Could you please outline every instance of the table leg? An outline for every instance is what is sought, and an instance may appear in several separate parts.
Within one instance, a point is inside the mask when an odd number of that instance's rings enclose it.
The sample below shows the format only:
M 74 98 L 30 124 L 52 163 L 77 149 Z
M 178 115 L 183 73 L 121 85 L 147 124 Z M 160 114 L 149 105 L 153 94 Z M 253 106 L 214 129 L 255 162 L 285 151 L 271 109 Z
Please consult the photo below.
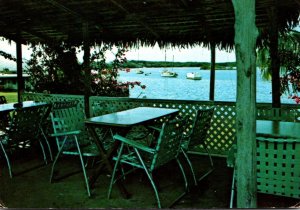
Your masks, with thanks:
M 119 146 L 119 145 L 116 141 L 113 145 L 109 150 L 110 151 L 105 152 L 105 150 L 101 142 L 102 142 L 98 135 L 97 134 L 93 125 L 87 125 L 87 127 L 99 151 L 102 162 L 103 161 L 98 167 L 94 173 L 89 177 L 89 184 L 91 188 L 93 188 L 95 184 L 96 180 L 97 180 L 103 170 L 104 166 L 106 168 L 111 175 L 113 171 L 112 163 L 110 160 L 111 160 L 114 153 L 115 153 Z M 130 194 L 126 189 L 120 180 L 116 182 L 119 189 L 124 197 L 125 198 L 130 198 Z

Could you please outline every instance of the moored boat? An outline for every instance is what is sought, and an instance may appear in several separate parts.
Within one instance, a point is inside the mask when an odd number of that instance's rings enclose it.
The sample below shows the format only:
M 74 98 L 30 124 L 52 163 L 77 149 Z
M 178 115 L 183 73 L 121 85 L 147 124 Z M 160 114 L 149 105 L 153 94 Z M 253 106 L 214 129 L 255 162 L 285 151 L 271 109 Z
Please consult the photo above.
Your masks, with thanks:
M 197 80 L 201 80 L 202 78 L 199 72 L 190 72 L 186 74 L 186 78 L 189 79 Z
M 136 74 L 143 74 L 144 72 L 144 71 L 140 69 L 136 69 Z
M 166 69 L 162 71 L 161 74 L 162 77 L 176 77 L 179 75 L 177 73 Z

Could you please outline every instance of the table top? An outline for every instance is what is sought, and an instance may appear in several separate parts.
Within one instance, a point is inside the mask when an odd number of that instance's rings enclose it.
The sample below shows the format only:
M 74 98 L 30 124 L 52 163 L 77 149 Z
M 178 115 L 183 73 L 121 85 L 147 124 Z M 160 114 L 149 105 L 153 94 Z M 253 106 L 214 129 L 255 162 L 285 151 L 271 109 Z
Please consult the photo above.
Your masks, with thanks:
M 146 122 L 155 119 L 165 116 L 177 113 L 179 112 L 179 109 L 160 108 L 152 107 L 137 107 L 139 108 L 135 108 L 123 111 L 108 114 L 90 118 L 86 120 L 85 121 L 86 124 L 94 124 L 114 126 L 126 127 Z
M 294 122 L 275 121 L 267 120 L 257 120 L 256 123 L 256 131 L 257 135 L 267 135 L 279 137 L 279 136 L 293 138 L 300 138 L 299 131 L 300 133 L 300 123 Z
M 15 109 L 14 104 L 16 103 L 9 103 L 5 104 L 0 104 L 0 112 L 6 112 L 11 111 Z M 26 108 L 27 107 L 31 107 L 45 105 L 48 103 L 42 102 L 26 101 L 25 102 L 24 100 L 23 105 L 22 107 Z

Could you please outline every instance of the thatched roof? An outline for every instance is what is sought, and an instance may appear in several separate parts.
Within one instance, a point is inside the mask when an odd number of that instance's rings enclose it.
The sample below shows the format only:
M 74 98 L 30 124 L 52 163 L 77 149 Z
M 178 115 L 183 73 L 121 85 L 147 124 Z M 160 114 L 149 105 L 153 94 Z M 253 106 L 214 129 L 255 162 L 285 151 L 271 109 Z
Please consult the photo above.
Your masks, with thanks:
M 142 44 L 153 45 L 157 42 L 162 46 L 167 44 L 178 45 L 208 44 L 214 42 L 222 46 L 232 45 L 234 41 L 234 12 L 231 0 L 0 0 L 0 35 L 15 41 L 20 30 L 23 43 L 30 43 L 60 41 L 70 42 L 74 44 L 81 44 L 83 39 L 83 32 L 82 27 L 83 23 L 88 23 L 90 40 L 99 43 L 103 42 L 114 43 L 121 41 L 133 44 L 140 40 Z M 300 4 L 298 0 L 256 0 L 256 23 L 262 35 L 265 36 L 267 29 L 271 23 L 270 11 L 273 6 L 277 6 L 279 25 L 281 29 L 294 26 L 299 19 Z

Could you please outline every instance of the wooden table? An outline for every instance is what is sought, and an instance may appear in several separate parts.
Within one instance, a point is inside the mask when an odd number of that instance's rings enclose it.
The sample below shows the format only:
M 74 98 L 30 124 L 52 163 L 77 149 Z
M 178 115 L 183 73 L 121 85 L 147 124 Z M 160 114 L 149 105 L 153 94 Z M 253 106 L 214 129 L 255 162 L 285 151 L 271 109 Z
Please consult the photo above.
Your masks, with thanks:
M 283 137 L 296 138 L 300 138 L 299 136 L 300 132 L 300 123 L 294 122 L 275 121 L 267 120 L 257 120 L 256 123 L 256 132 L 258 136 L 261 135 L 265 135 L 277 137 Z
M 156 108 L 154 107 L 140 107 L 136 108 L 104 115 L 90 118 L 85 120 L 85 123 L 93 139 L 99 150 L 103 164 L 101 164 L 97 170 L 89 179 L 90 186 L 93 188 L 96 180 L 100 176 L 102 169 L 105 165 L 108 170 L 111 174 L 113 170 L 112 165 L 112 157 L 115 153 L 119 146 L 118 142 L 114 142 L 112 148 L 107 151 L 105 150 L 102 139 L 100 138 L 95 129 L 100 126 L 109 128 L 114 127 L 120 129 L 129 129 L 131 126 L 143 124 L 151 122 L 156 119 L 164 117 L 171 117 L 178 113 L 179 109 Z M 130 195 L 122 184 L 119 182 L 116 184 L 125 198 L 129 198 Z

